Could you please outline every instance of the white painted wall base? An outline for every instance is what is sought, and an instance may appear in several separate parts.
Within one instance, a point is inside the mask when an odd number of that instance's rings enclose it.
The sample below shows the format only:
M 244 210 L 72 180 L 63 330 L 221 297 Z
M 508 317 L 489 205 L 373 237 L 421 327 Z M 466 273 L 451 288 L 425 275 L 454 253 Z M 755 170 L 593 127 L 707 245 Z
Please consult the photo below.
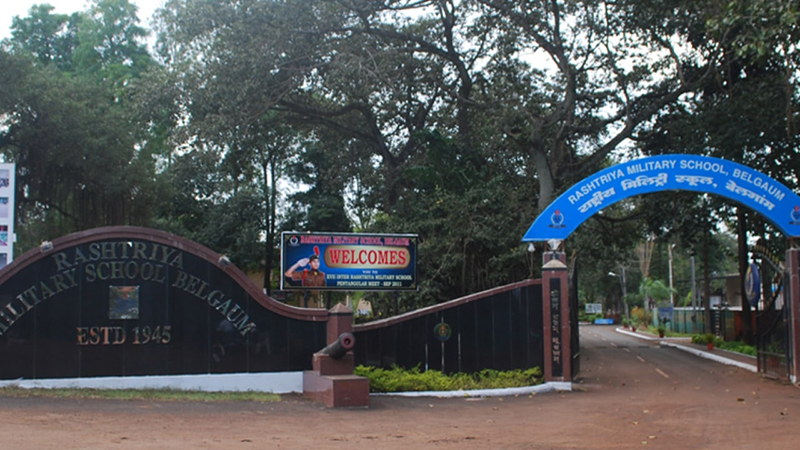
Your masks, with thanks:
M 46 389 L 65 388 L 104 389 L 169 389 L 214 392 L 252 391 L 280 394 L 303 393 L 303 372 L 284 372 L 280 373 L 191 375 L 173 376 L 115 377 L 81 378 L 72 379 L 0 380 L 0 387 L 17 387 L 29 389 L 40 388 Z M 549 382 L 540 385 L 516 388 L 475 390 L 410 392 L 379 394 L 370 395 L 380 395 L 424 397 L 496 397 L 572 390 L 572 384 L 568 382 Z
M 280 372 L 273 373 L 217 374 L 187 375 L 131 377 L 111 377 L 56 379 L 34 379 L 0 380 L 0 387 L 43 388 L 49 389 L 58 388 L 119 389 L 168 389 L 216 392 L 235 392 L 244 391 L 265 392 L 278 394 L 293 393 L 302 393 L 303 387 L 303 372 Z

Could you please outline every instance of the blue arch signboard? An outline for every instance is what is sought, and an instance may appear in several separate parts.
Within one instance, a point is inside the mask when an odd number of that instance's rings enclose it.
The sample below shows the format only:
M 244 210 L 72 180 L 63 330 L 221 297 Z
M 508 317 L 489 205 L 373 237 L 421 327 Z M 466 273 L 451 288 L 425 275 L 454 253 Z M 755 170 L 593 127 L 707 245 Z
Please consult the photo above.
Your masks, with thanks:
M 671 154 L 633 160 L 607 168 L 584 179 L 570 188 L 546 208 L 538 217 L 525 234 L 522 240 L 526 242 L 555 239 L 563 240 L 587 219 L 607 206 L 633 196 L 668 190 L 684 190 L 715 194 L 729 199 L 748 207 L 764 216 L 788 237 L 800 237 L 800 197 L 783 184 L 762 173 L 740 164 L 716 158 L 682 154 Z

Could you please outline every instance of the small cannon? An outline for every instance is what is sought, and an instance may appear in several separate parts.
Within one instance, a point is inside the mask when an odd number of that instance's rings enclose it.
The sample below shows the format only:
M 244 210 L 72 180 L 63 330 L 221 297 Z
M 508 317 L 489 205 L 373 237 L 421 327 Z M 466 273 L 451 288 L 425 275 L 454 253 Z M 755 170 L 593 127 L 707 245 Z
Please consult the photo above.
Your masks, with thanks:
M 351 332 L 346 332 L 339 335 L 337 339 L 318 352 L 319 353 L 324 354 L 335 360 L 338 360 L 345 356 L 355 345 L 355 337 Z
M 351 351 L 355 345 L 355 337 L 352 332 L 353 314 L 352 310 L 342 304 L 338 304 L 329 310 L 327 327 L 325 335 L 327 346 L 312 355 L 312 370 L 304 370 L 303 375 L 303 392 L 304 396 L 323 403 L 328 407 L 369 407 L 369 379 L 354 374 L 354 364 L 355 354 Z

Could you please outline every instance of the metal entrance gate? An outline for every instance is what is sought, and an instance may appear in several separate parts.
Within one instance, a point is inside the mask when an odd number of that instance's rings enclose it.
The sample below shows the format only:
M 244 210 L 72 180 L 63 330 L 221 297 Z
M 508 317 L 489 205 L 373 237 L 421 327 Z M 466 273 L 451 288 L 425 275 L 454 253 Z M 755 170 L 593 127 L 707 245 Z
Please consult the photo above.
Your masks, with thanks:
M 791 300 L 791 286 L 789 268 L 781 267 L 774 263 L 767 257 L 762 257 L 760 267 L 762 283 L 763 308 L 757 311 L 756 318 L 756 331 L 758 367 L 759 373 L 765 376 L 785 380 L 790 379 L 791 375 L 790 327 L 789 323 Z M 780 280 L 777 291 L 773 292 L 772 281 L 778 279 L 779 274 Z
M 569 294 L 570 338 L 571 345 L 570 346 L 572 362 L 571 379 L 575 380 L 580 370 L 580 354 L 578 314 L 579 310 L 578 299 L 578 258 L 574 257 L 568 274 Z

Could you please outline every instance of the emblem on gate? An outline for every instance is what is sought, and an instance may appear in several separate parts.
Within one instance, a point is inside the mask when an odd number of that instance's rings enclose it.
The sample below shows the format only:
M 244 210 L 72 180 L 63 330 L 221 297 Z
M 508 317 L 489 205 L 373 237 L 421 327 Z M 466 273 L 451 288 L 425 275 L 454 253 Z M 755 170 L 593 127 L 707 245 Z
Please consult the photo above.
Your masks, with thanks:
M 746 297 L 752 306 L 756 306 L 756 305 L 760 299 L 761 294 L 760 289 L 761 288 L 759 271 L 757 264 L 751 263 L 748 267 L 745 278 L 745 289 Z
M 434 326 L 434 334 L 439 341 L 443 342 L 448 341 L 452 334 L 452 330 L 450 326 L 446 323 L 442 322 Z
M 109 286 L 109 319 L 139 319 L 139 286 Z
M 561 210 L 556 210 L 551 216 L 551 223 L 549 226 L 552 228 L 563 228 L 566 226 L 563 224 L 564 220 L 564 215 L 559 211 Z
M 800 225 L 800 206 L 796 205 L 790 214 L 791 218 L 790 224 L 793 225 Z

